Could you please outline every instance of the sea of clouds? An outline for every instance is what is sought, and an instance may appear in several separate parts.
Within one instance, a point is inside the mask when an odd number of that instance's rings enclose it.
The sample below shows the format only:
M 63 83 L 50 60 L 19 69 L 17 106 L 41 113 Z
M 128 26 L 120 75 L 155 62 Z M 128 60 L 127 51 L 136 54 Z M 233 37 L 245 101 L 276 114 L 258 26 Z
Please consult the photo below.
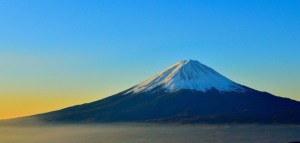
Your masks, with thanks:
M 293 141 L 300 141 L 300 126 L 292 125 L 199 125 L 189 125 L 141 124 L 91 124 L 87 125 L 42 125 L 20 126 L 4 126 L 0 127 L 0 142 L 3 143 L 211 143 L 287 143 Z

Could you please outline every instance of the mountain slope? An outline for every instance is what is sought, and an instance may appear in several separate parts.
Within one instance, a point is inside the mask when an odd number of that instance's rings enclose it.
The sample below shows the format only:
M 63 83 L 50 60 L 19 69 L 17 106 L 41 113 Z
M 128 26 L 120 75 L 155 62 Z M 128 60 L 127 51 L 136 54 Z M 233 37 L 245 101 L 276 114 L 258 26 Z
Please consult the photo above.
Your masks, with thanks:
M 268 124 L 273 123 L 283 123 L 300 124 L 300 102 L 289 99 L 275 96 L 265 92 L 261 92 L 236 83 L 223 76 L 212 69 L 196 61 L 190 60 L 186 61 L 182 61 L 169 68 L 165 71 L 127 90 L 120 93 L 101 100 L 86 104 L 75 106 L 60 110 L 30 117 L 38 119 L 44 122 L 77 123 L 112 122 L 169 122 L 192 123 L 264 123 Z

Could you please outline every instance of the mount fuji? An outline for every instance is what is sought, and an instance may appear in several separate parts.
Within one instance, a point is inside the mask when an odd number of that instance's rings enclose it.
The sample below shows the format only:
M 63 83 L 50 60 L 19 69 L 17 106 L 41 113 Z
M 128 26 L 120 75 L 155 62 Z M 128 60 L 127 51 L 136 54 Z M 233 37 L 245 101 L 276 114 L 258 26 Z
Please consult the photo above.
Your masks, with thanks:
M 270 93 L 258 91 L 235 82 L 229 79 L 205 65 L 193 60 L 185 60 L 177 63 L 166 70 L 147 80 L 131 88 L 112 96 L 93 102 L 66 108 L 64 109 L 23 118 L 29 119 L 32 118 L 38 119 L 44 122 L 55 123 L 94 123 L 117 122 L 140 122 L 179 123 L 251 123 L 274 124 L 300 124 L 300 102 L 290 99 L 271 95 Z

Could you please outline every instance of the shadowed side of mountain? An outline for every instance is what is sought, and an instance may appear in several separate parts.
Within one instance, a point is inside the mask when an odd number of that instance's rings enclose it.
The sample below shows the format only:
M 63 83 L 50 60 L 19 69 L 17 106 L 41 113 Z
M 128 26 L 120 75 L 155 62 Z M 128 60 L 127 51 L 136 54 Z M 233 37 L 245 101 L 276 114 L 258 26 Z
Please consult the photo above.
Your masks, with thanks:
M 134 94 L 119 94 L 93 103 L 76 106 L 53 112 L 36 116 L 39 119 L 45 122 L 74 123 L 88 123 L 127 122 L 157 122 L 180 123 L 248 123 L 277 124 L 300 124 L 300 106 L 299 102 L 285 98 L 277 97 L 267 93 L 254 91 L 245 93 L 228 92 L 222 93 L 216 90 L 211 90 L 207 92 L 203 92 L 186 90 L 182 90 L 171 94 L 165 93 L 157 93 L 153 95 L 152 93 Z

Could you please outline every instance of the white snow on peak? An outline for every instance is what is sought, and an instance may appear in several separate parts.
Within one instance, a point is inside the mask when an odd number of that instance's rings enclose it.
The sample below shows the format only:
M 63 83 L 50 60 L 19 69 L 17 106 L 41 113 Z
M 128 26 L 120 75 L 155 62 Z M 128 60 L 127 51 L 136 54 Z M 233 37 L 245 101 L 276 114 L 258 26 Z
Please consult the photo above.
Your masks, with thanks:
M 149 91 L 157 87 L 161 87 L 165 89 L 165 91 L 174 92 L 183 89 L 187 89 L 199 91 L 203 91 L 204 92 L 213 88 L 217 89 L 221 92 L 228 91 L 233 91 L 242 92 L 246 89 L 240 85 L 234 82 L 223 76 L 214 70 L 204 65 L 197 61 L 193 60 L 185 60 L 177 63 L 166 70 L 147 80 L 135 86 L 130 90 L 126 93 L 132 93 L 130 92 L 136 93 L 140 92 Z

